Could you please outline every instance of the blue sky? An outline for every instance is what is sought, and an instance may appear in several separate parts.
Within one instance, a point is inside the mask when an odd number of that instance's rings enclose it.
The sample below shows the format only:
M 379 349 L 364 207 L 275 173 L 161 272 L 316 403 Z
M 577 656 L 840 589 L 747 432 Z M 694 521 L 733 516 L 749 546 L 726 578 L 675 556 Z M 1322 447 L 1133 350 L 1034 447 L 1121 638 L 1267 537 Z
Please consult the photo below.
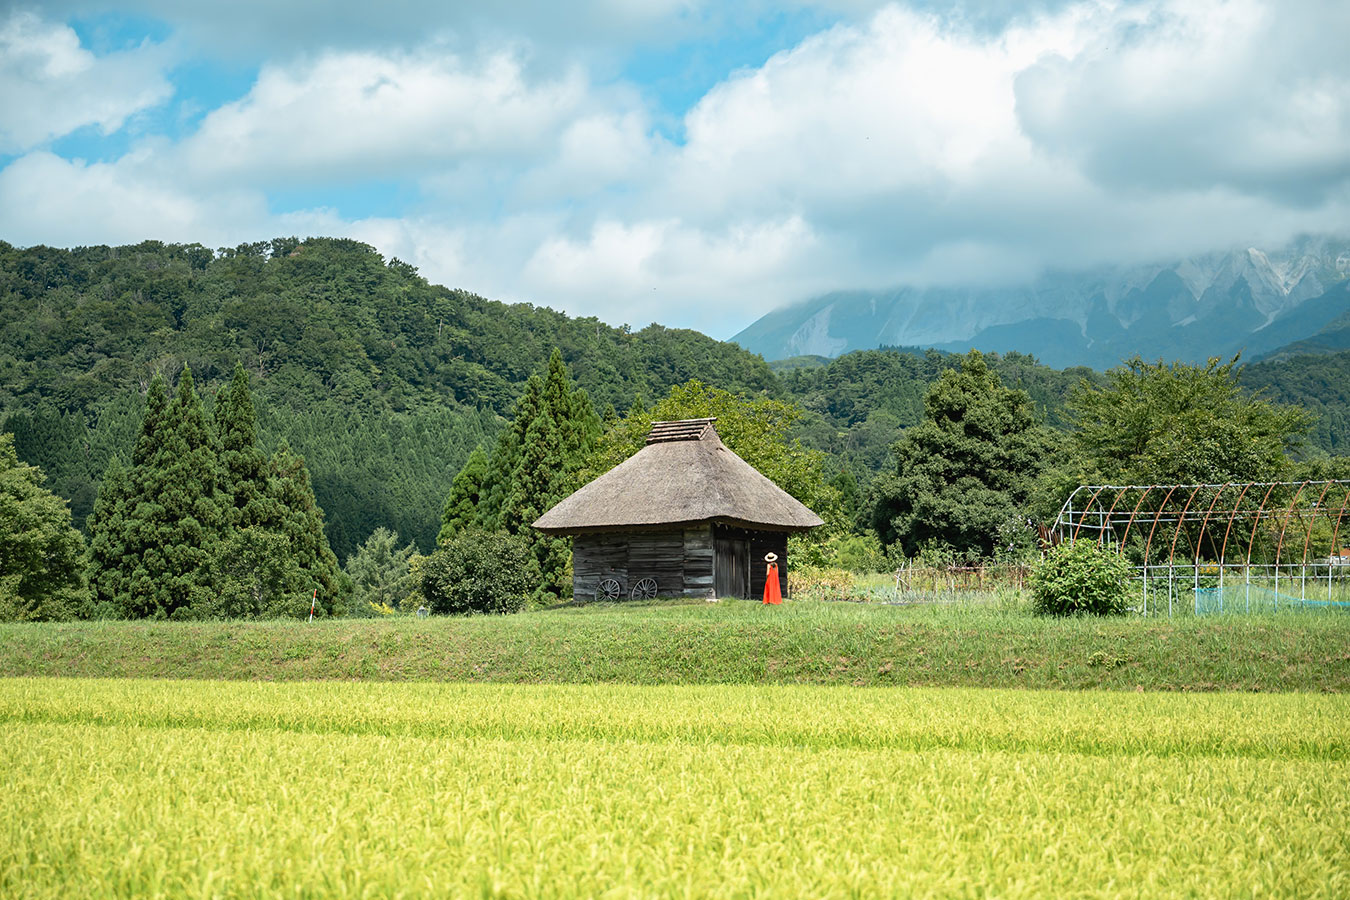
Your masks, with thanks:
M 1302 233 L 1350 232 L 1350 5 L 1338 0 L 1164 0 L 946 4 L 865 0 L 717 3 L 700 0 L 455 3 L 390 0 L 383 4 L 57 0 L 0 6 L 0 239 L 19 245 L 124 243 L 150 238 L 218 247 L 290 234 L 353 236 L 416 265 L 432 280 L 504 300 L 527 301 L 640 327 L 652 320 L 727 337 L 772 308 L 827 291 L 917 284 L 1018 283 L 1045 269 L 1140 263 L 1237 246 L 1274 246 Z

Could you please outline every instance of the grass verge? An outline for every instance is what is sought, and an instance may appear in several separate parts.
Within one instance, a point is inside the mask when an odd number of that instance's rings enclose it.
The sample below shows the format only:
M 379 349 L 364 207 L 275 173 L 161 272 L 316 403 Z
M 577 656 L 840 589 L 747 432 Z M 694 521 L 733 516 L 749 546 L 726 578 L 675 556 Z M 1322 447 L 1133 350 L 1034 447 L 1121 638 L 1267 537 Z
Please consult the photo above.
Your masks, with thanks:
M 771 609 L 750 602 L 697 603 L 659 602 L 645 605 L 585 606 L 499 617 L 417 620 L 213 623 L 95 623 L 0 625 L 0 676 L 49 676 L 266 680 L 331 680 L 682 684 L 747 683 L 952 686 L 1171 691 L 1350 691 L 1350 617 L 1333 613 L 1296 613 L 1243 617 L 1046 620 L 1018 610 L 983 607 L 908 607 L 798 602 Z

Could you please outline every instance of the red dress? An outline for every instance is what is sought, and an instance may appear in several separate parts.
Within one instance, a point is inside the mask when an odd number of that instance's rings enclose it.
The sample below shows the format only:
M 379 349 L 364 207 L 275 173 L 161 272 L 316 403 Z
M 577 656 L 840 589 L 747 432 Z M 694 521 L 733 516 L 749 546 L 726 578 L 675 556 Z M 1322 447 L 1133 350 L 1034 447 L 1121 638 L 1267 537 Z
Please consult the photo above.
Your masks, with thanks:
M 776 562 L 768 562 L 763 599 L 763 604 L 780 605 L 782 601 L 779 580 L 778 567 Z

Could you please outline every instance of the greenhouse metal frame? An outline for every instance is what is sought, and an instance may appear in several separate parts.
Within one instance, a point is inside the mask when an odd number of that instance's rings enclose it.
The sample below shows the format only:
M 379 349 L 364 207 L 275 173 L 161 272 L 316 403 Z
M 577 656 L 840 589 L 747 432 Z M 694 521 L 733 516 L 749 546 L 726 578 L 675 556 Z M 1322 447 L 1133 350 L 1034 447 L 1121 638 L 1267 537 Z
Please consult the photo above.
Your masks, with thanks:
M 1305 607 L 1350 607 L 1350 551 L 1341 549 L 1342 529 L 1350 503 L 1350 479 L 1207 484 L 1083 485 L 1074 490 L 1062 507 L 1052 530 L 1055 543 L 1091 539 L 1126 556 L 1140 576 L 1142 613 L 1160 610 L 1164 578 L 1169 617 L 1176 609 L 1183 590 L 1192 592 L 1194 612 L 1245 611 L 1295 604 Z

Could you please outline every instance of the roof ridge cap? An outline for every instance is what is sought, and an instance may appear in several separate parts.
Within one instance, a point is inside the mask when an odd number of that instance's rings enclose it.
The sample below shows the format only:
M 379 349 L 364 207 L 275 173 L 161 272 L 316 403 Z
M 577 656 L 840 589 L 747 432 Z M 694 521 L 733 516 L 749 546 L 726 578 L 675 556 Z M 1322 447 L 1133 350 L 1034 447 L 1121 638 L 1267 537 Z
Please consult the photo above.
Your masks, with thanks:
M 715 417 L 651 422 L 645 441 L 646 445 L 675 442 L 705 440 L 709 432 L 715 433 Z

